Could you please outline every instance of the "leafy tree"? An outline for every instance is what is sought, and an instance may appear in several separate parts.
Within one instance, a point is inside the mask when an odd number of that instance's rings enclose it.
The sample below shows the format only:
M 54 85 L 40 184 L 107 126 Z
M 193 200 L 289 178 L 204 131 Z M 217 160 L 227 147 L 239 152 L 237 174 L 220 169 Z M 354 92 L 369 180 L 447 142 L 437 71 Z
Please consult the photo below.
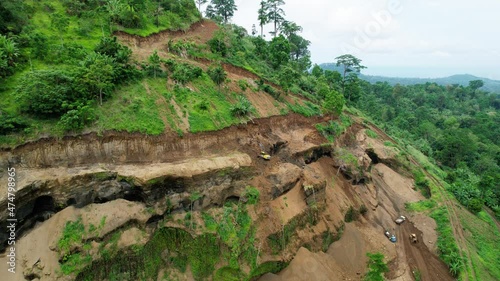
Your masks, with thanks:
M 121 15 L 125 8 L 124 4 L 119 0 L 106 0 L 104 7 L 107 13 L 108 13 L 109 21 L 109 30 L 111 35 L 112 33 L 112 27 L 113 23 L 118 23 L 120 19 L 120 15 Z
M 152 11 L 153 16 L 155 19 L 155 23 L 156 27 L 159 27 L 160 21 L 159 23 L 159 18 L 163 13 L 164 9 L 161 4 L 161 2 L 162 1 L 158 0 Z M 207 0 L 203 0 L 205 1 Z
M 466 130 L 460 129 L 451 129 L 445 131 L 443 136 L 438 139 L 433 147 L 438 151 L 436 154 L 436 158 L 444 164 L 448 166 L 453 168 L 457 167 L 459 163 L 463 161 L 471 163 L 475 157 L 476 148 L 477 146 L 476 142 L 470 135 Z
M 314 93 L 315 92 L 317 97 L 322 100 L 328 95 L 331 90 L 331 89 L 328 84 L 324 81 L 326 79 L 319 79 L 319 80 L 314 89 Z
M 368 265 L 369 272 L 365 275 L 365 280 L 368 281 L 383 281 L 384 279 L 383 274 L 390 271 L 386 264 L 383 260 L 384 258 L 383 254 L 379 253 L 367 253 L 367 257 L 369 258 Z
M 118 42 L 116 37 L 102 37 L 99 43 L 94 49 L 95 52 L 104 55 L 114 58 L 115 61 L 121 63 L 128 63 L 132 52 L 127 46 L 122 45 Z
M 77 100 L 78 96 L 74 94 L 74 85 L 75 79 L 73 74 L 68 72 L 56 69 L 49 69 L 45 70 L 40 70 L 26 73 L 20 80 L 17 89 L 18 98 L 24 103 L 27 111 L 36 115 L 43 117 L 58 117 L 65 112 L 64 103 L 71 103 Z
M 88 101 L 86 102 L 79 101 L 69 104 L 63 103 L 63 106 L 67 111 L 61 118 L 58 124 L 63 130 L 70 131 L 77 131 L 82 129 L 88 124 L 95 119 L 94 111 L 92 102 Z
M 290 45 L 290 55 L 291 59 L 298 63 L 301 71 L 306 71 L 310 66 L 310 52 L 308 49 L 310 42 L 297 34 L 302 31 L 302 27 L 293 22 L 284 20 L 282 24 L 280 25 L 279 30 L 288 40 Z
M 319 65 L 315 64 L 314 63 L 313 69 L 312 67 L 311 73 L 314 77 L 318 78 L 324 75 L 324 71 Z
M 287 38 L 288 38 L 294 34 L 296 34 L 303 31 L 302 27 L 291 21 L 283 20 L 283 21 L 279 27 L 279 32 Z
M 288 92 L 293 83 L 299 79 L 301 74 L 296 71 L 296 70 L 289 66 L 286 65 L 281 67 L 278 76 L 280 86 L 287 92 Z
M 0 35 L 0 78 L 3 78 L 13 73 L 14 67 L 15 69 L 17 59 L 19 55 L 19 50 L 16 43 L 10 38 L 8 38 L 4 35 Z
M 210 77 L 214 82 L 214 83 L 218 85 L 219 89 L 219 91 L 221 90 L 221 86 L 224 82 L 226 80 L 227 74 L 222 66 L 223 65 L 217 65 L 217 66 L 209 68 L 207 72 Z
M 361 60 L 350 54 L 346 54 L 336 58 L 336 66 L 343 66 L 342 81 L 342 92 L 344 96 L 348 95 L 348 101 L 351 102 L 351 93 L 346 94 L 346 87 L 351 83 L 357 81 L 357 75 L 354 73 L 359 73 L 362 69 L 367 68 L 361 64 Z
M 207 7 L 207 11 L 206 12 L 208 17 L 218 21 L 221 20 L 225 23 L 229 23 L 227 22 L 233 17 L 234 13 L 237 9 L 237 7 L 234 0 L 211 0 L 211 4 Z
M 150 70 L 151 69 L 153 72 L 154 79 L 155 78 L 157 77 L 157 73 L 161 73 L 161 60 L 157 52 L 157 50 L 155 50 L 153 54 L 148 58 Z
M 349 102 L 358 100 L 361 94 L 361 89 L 360 85 L 361 81 L 356 74 L 352 73 L 350 73 L 346 78 L 343 84 L 344 86 L 344 91 L 343 93 Z
M 261 0 L 260 5 L 258 12 L 258 19 L 261 30 L 260 36 L 263 37 L 263 26 L 268 23 L 269 23 L 268 13 L 269 7 L 267 2 L 266 1 L 262 1 Z
M 285 13 L 281 6 L 285 4 L 284 0 L 268 0 L 267 3 L 268 8 L 267 11 L 268 11 L 267 16 L 268 22 L 272 22 L 274 25 L 274 29 L 273 36 L 276 38 L 279 27 L 283 22 Z
M 252 42 L 255 48 L 254 54 L 255 53 L 257 57 L 263 60 L 267 60 L 269 55 L 268 51 L 269 43 L 266 41 L 261 37 L 254 37 L 253 39 L 252 37 Z
M 83 72 L 83 82 L 87 85 L 90 90 L 92 94 L 98 96 L 99 100 L 99 104 L 102 105 L 103 101 L 103 95 L 108 94 L 114 88 L 113 79 L 114 74 L 113 63 L 113 58 L 108 56 L 96 53 L 92 53 L 82 62 Z
M 48 54 L 48 38 L 43 33 L 39 32 L 34 32 L 32 33 L 26 34 L 28 41 L 28 43 L 30 50 L 29 49 L 30 54 L 34 55 L 35 58 L 41 59 L 45 59 Z
M 171 72 L 172 70 L 172 79 L 177 82 L 183 85 L 201 76 L 203 72 L 201 68 L 185 63 L 178 63 L 170 66 L 169 65 Z
M 227 40 L 225 32 L 221 31 L 217 31 L 214 35 L 214 37 L 212 38 L 207 42 L 210 47 L 210 49 L 212 53 L 222 55 L 220 56 L 225 57 L 228 55 L 229 49 L 228 45 L 226 42 Z
M 5 112 L 0 111 L 0 135 L 5 135 L 13 132 L 17 132 L 29 127 L 29 124 L 25 120 L 18 116 L 11 115 Z
M 339 91 L 341 90 L 341 86 L 342 78 L 340 73 L 336 71 L 325 70 L 324 73 L 325 78 L 330 87 L 338 89 Z
M 324 113 L 329 114 L 341 115 L 342 110 L 345 103 L 344 97 L 339 93 L 334 90 L 330 90 L 326 95 L 322 105 Z
M 480 88 L 484 86 L 484 82 L 481 80 L 474 80 L 469 82 L 469 88 L 470 88 L 474 91 L 475 91 Z
M 270 63 L 273 69 L 277 69 L 281 66 L 284 65 L 289 62 L 290 58 L 289 53 L 290 55 L 290 46 L 288 41 L 284 37 L 280 35 L 280 36 L 273 38 L 274 39 L 270 42 L 269 49 L 269 57 Z

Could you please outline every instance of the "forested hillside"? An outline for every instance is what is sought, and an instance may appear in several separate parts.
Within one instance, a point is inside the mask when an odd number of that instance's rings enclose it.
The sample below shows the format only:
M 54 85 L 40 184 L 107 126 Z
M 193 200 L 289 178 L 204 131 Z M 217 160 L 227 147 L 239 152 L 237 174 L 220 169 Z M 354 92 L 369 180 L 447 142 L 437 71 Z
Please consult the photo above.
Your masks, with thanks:
M 267 5 L 260 10 L 261 25 L 272 22 L 276 27 L 273 38 L 268 41 L 237 26 L 223 23 L 231 17 L 236 6 L 228 8 L 220 3 L 207 8 L 207 15 L 221 24 L 220 29 L 210 22 L 202 23 L 200 14 L 193 1 L 97 1 L 48 1 L 3 1 L 1 49 L 1 71 L 0 108 L 2 123 L 0 130 L 2 142 L 11 145 L 37 138 L 41 135 L 61 135 L 89 130 L 94 131 L 115 130 L 159 134 L 173 131 L 179 134 L 218 129 L 243 121 L 249 117 L 265 116 L 267 111 L 285 114 L 290 111 L 302 112 L 309 115 L 322 113 L 320 106 L 283 95 L 290 92 L 308 94 L 316 90 L 315 85 L 308 82 L 307 70 L 310 66 L 309 41 L 300 36 L 301 28 L 298 24 L 286 20 L 280 3 L 276 6 Z M 247 100 L 260 93 L 274 98 L 275 103 L 261 110 Z M 343 104 L 339 94 L 328 87 L 322 89 L 321 99 L 331 92 L 338 101 L 335 111 L 339 111 Z M 132 42 L 153 34 L 160 40 L 164 36 L 171 37 L 163 43 L 148 41 L 142 44 Z M 171 103 L 167 109 L 158 108 L 158 99 Z M 131 42 L 126 47 L 120 42 Z
M 399 138 L 406 141 L 429 157 L 433 159 L 448 172 L 446 179 L 451 185 L 450 189 L 461 203 L 466 206 L 473 212 L 480 211 L 483 203 L 493 208 L 499 216 L 500 192 L 498 185 L 500 178 L 500 117 L 498 113 L 500 106 L 500 96 L 479 90 L 472 82 L 469 87 L 455 86 L 442 86 L 432 83 L 409 86 L 391 86 L 387 83 L 378 83 L 374 84 L 362 83 L 362 92 L 354 105 L 376 121 L 380 126 Z

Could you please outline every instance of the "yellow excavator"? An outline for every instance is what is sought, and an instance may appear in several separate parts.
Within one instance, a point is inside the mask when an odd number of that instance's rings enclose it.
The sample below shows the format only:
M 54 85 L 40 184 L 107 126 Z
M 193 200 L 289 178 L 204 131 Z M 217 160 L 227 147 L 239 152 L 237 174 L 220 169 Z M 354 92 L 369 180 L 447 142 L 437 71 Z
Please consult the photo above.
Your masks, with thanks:
M 258 156 L 258 157 L 268 161 L 271 159 L 271 155 L 265 152 L 264 144 L 260 143 L 259 144 L 261 151 L 259 155 Z
M 261 151 L 261 154 L 260 152 L 259 157 L 265 160 L 270 160 L 271 158 L 271 156 L 267 153 L 263 151 Z

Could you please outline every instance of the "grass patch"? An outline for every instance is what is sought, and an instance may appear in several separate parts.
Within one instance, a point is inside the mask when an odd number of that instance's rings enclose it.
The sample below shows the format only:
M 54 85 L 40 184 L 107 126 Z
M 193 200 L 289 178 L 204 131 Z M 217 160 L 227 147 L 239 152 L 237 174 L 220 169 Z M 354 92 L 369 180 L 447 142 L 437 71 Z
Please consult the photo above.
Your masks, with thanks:
M 444 207 L 440 207 L 432 212 L 430 215 L 437 223 L 437 231 L 439 235 L 437 242 L 437 246 L 439 251 L 440 258 L 448 265 L 450 269 L 450 273 L 456 277 L 458 277 L 464 268 L 464 262 L 461 256 L 460 251 L 456 242 L 453 234 L 452 227 L 449 222 L 449 215 L 447 209 Z
M 149 78 L 143 80 L 143 83 L 137 82 L 120 87 L 111 99 L 96 109 L 96 115 L 99 116 L 96 125 L 97 131 L 112 130 L 131 132 L 139 132 L 151 135 L 158 135 L 164 132 L 165 125 L 160 117 L 159 108 L 156 102 L 161 94 L 154 88 L 147 91 L 144 85 L 159 83 L 159 78 Z
M 396 147 L 396 144 L 392 143 L 394 142 L 388 141 L 384 141 L 384 146 L 389 147 Z
M 287 105 L 288 107 L 292 112 L 300 114 L 306 117 L 320 116 L 322 114 L 321 109 L 318 105 L 315 104 L 305 100 L 304 105 L 300 105 L 300 104 L 296 102 L 295 104 L 288 103 Z
M 378 134 L 375 132 L 369 129 L 368 129 L 366 130 L 365 131 L 366 135 L 371 138 L 375 139 L 378 138 Z
M 76 221 L 68 221 L 65 226 L 63 230 L 62 236 L 57 245 L 58 249 L 62 256 L 69 254 L 71 249 L 73 246 L 81 243 L 84 237 L 85 233 L 85 227 L 80 216 Z
M 188 112 L 189 116 L 190 131 L 192 132 L 211 131 L 221 129 L 229 126 L 238 123 L 239 119 L 233 116 L 232 111 L 232 103 L 227 95 L 218 91 L 217 87 L 211 79 L 204 73 L 201 77 L 192 82 L 197 91 L 185 91 L 184 96 L 178 95 L 176 92 L 176 102 L 184 109 Z M 204 100 L 209 106 L 205 109 L 195 106 L 200 100 Z
M 478 280 L 500 280 L 500 248 L 497 246 L 500 245 L 500 233 L 495 223 L 489 215 L 484 211 L 479 212 L 477 217 L 462 208 L 461 210 L 457 210 L 462 225 L 470 235 L 466 235 L 466 238 L 473 267 L 474 272 Z
M 77 277 L 76 280 L 143 280 L 156 279 L 159 271 L 165 263 L 161 257 L 164 251 L 168 250 L 172 264 L 182 272 L 190 264 L 193 277 L 197 280 L 201 280 L 206 278 L 211 275 L 220 258 L 220 247 L 217 238 L 214 234 L 204 234 L 194 238 L 187 232 L 183 230 L 174 228 L 161 228 L 155 232 L 152 239 L 143 247 L 135 251 L 127 251 L 125 250 L 111 256 L 93 262 L 91 266 L 86 267 Z M 118 276 L 122 277 L 117 279 Z
M 417 202 L 409 203 L 405 203 L 405 206 L 407 210 L 417 212 L 423 212 L 428 211 L 434 209 L 437 205 L 437 204 L 434 200 L 430 199 L 426 199 L 428 200 L 422 200 Z
M 331 143 L 333 143 L 335 139 L 335 137 L 339 136 L 345 129 L 338 122 L 334 121 L 329 121 L 329 122 L 325 124 L 325 123 L 316 124 L 315 126 L 318 131 Z

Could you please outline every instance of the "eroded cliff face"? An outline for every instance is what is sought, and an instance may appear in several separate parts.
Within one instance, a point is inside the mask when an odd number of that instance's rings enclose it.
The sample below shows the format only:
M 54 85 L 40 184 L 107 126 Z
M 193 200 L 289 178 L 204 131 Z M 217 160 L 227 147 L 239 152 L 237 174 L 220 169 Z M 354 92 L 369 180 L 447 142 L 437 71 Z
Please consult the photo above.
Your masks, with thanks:
M 184 198 L 189 195 L 195 185 L 204 187 L 208 185 L 219 186 L 213 190 L 230 189 L 237 189 L 241 186 L 233 184 L 234 179 L 241 179 L 240 167 L 248 167 L 243 174 L 252 174 L 252 160 L 263 149 L 268 150 L 284 139 L 280 136 L 292 134 L 303 126 L 315 121 L 295 115 L 279 117 L 261 119 L 248 125 L 234 126 L 219 132 L 211 132 L 193 135 L 188 134 L 182 138 L 171 136 L 150 137 L 141 135 L 114 133 L 110 132 L 101 137 L 92 134 L 76 137 L 68 137 L 61 139 L 44 139 L 0 152 L 0 182 L 7 181 L 7 167 L 15 167 L 17 171 L 16 214 L 20 222 L 18 229 L 21 234 L 36 223 L 71 205 L 82 207 L 92 203 L 101 203 L 120 198 L 142 202 L 150 205 L 167 194 L 177 194 L 172 202 L 190 203 Z M 5 228 L 7 214 L 7 189 L 0 189 L 0 225 Z M 204 200 L 205 207 L 211 204 L 223 204 L 225 192 L 212 192 L 211 196 L 206 196 Z M 0 234 L 1 249 L 5 245 L 6 233 Z M 225 177 L 214 176 L 219 172 L 229 171 Z M 305 148 L 313 147 L 315 143 L 307 143 Z
M 249 198 L 246 192 L 251 185 L 260 191 L 260 202 L 247 208 L 256 230 L 254 243 L 258 244 L 258 264 L 268 261 L 293 261 L 290 267 L 278 276 L 269 276 L 265 278 L 287 278 L 291 271 L 301 280 L 309 280 L 306 274 L 295 274 L 304 265 L 303 260 L 315 261 L 327 281 L 331 271 L 350 280 L 360 279 L 366 268 L 364 253 L 368 251 L 380 251 L 396 263 L 391 270 L 393 279 L 409 277 L 408 268 L 415 265 L 400 253 L 407 249 L 407 245 L 393 245 L 383 235 L 383 229 L 393 225 L 393 218 L 404 212 L 404 203 L 423 199 L 413 188 L 412 180 L 395 172 L 402 167 L 397 162 L 395 148 L 384 149 L 382 141 L 368 138 L 361 125 L 355 124 L 332 144 L 325 144 L 326 140 L 315 130 L 314 124 L 325 120 L 306 118 L 296 115 L 255 120 L 251 123 L 214 132 L 177 137 L 171 136 L 152 137 L 111 133 L 99 137 L 92 135 L 65 138 L 60 140 L 47 139 L 0 152 L 0 162 L 3 167 L 14 166 L 18 172 L 18 216 L 21 228 L 19 234 L 20 259 L 18 272 L 13 280 L 37 279 L 44 280 L 75 279 L 77 272 L 64 277 L 59 268 L 67 254 L 57 246 L 66 221 L 81 217 L 86 224 L 98 225 L 105 218 L 106 223 L 97 232 L 87 233 L 84 239 L 88 246 L 78 245 L 70 249 L 71 253 L 84 253 L 96 261 L 88 270 L 105 266 L 98 261 L 104 257 L 100 249 L 108 247 L 113 235 L 118 235 L 120 249 L 127 251 L 150 241 L 158 230 L 165 227 L 186 231 L 195 238 L 204 233 L 202 213 L 218 214 L 227 201 L 246 202 Z M 181 280 L 193 280 L 193 275 L 181 273 L 168 262 L 183 254 L 171 249 L 160 254 L 165 266 L 160 273 L 174 274 Z M 0 193 L 0 221 L 5 221 L 6 193 Z M 271 160 L 267 161 L 258 157 L 262 149 L 272 154 Z M 354 223 L 346 224 L 348 212 L 359 214 Z M 360 259 L 346 259 L 347 253 L 354 253 Z M 426 247 L 417 252 L 433 255 Z M 185 216 L 189 211 L 191 219 L 186 226 Z M 350 235 L 347 241 L 342 236 L 343 230 Z M 36 252 L 36 260 L 29 252 Z M 350 264 L 347 271 L 345 263 Z

